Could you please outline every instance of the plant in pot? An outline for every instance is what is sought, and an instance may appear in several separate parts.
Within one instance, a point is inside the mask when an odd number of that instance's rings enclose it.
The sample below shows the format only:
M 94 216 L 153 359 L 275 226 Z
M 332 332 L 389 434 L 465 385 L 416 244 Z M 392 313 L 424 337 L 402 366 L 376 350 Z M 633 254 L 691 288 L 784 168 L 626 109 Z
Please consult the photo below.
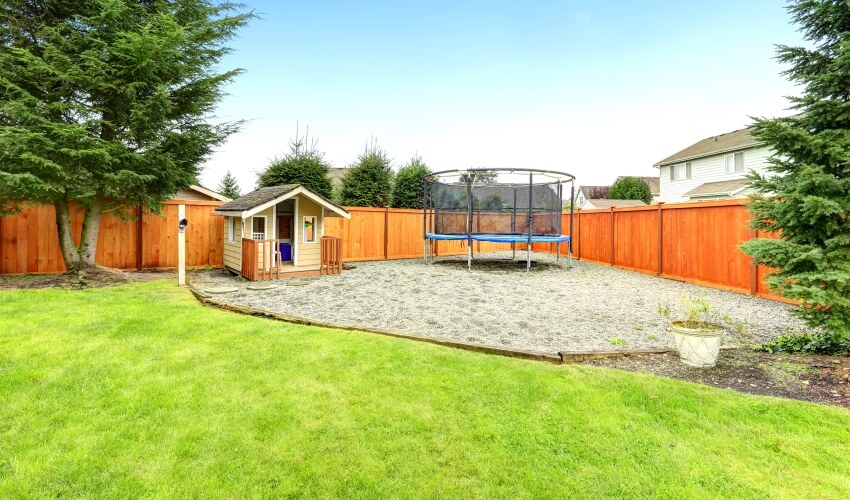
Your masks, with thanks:
M 711 308 L 703 294 L 696 296 L 684 294 L 681 297 L 681 303 L 684 309 L 684 314 L 681 319 L 671 320 L 671 313 L 669 308 L 659 304 L 659 311 L 666 320 L 674 336 L 681 361 L 690 366 L 701 368 L 709 368 L 716 365 L 724 329 L 720 324 L 711 321 Z

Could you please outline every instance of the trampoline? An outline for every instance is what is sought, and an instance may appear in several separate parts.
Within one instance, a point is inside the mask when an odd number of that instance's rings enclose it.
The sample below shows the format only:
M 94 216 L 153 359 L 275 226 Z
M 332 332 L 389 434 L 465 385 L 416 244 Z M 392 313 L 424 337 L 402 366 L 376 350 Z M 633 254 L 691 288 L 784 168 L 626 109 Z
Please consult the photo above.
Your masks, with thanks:
M 556 259 L 560 259 L 562 243 L 567 245 L 567 254 L 570 264 L 572 257 L 572 242 L 570 236 L 563 234 L 563 203 L 566 183 L 570 185 L 569 195 L 570 205 L 568 224 L 571 235 L 573 222 L 574 176 L 565 172 L 531 169 L 459 169 L 432 173 L 423 176 L 423 226 L 424 242 L 423 255 L 426 262 L 433 260 L 435 241 L 462 241 L 467 245 L 467 269 L 471 269 L 473 258 L 473 242 L 482 242 L 510 244 L 515 258 L 518 243 L 526 245 L 526 271 L 530 270 L 533 243 L 552 243 L 557 245 Z

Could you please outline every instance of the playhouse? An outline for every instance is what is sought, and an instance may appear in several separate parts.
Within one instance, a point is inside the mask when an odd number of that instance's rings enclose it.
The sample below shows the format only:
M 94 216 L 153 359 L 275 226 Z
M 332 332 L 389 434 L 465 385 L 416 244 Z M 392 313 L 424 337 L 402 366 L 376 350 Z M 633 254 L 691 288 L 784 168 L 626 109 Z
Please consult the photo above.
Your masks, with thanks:
M 251 280 L 271 279 L 341 273 L 342 243 L 341 238 L 324 236 L 325 217 L 343 217 L 350 220 L 350 214 L 343 208 L 302 185 L 290 184 L 261 188 L 217 207 L 215 213 L 224 216 L 224 267 Z

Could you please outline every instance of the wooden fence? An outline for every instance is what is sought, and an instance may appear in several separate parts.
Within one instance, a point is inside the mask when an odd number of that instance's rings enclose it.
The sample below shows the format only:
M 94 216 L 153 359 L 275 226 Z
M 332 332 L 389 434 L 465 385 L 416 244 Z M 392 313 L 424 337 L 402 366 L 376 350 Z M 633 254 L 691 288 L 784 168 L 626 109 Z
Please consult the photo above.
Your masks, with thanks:
M 751 259 L 738 249 L 742 243 L 753 238 L 768 238 L 773 236 L 747 228 L 751 217 L 742 200 L 717 201 L 579 211 L 574 218 L 575 243 L 573 249 L 576 258 L 673 279 L 780 300 L 781 298 L 769 293 L 763 279 L 770 270 L 752 264 Z
M 748 229 L 749 213 L 741 200 L 718 201 L 579 211 L 574 216 L 574 257 L 630 270 L 774 299 L 762 281 L 768 270 L 754 265 L 739 249 L 740 244 L 752 238 L 771 236 Z M 212 212 L 219 202 L 187 201 L 168 201 L 161 216 L 145 213 L 140 221 L 121 219 L 113 215 L 103 215 L 96 260 L 101 265 L 122 269 L 153 268 L 176 267 L 177 205 L 184 202 L 190 223 L 187 233 L 187 265 L 194 267 L 222 267 L 223 220 Z M 342 237 L 342 261 L 421 258 L 423 250 L 423 215 L 421 210 L 350 207 L 351 219 L 329 217 L 325 219 L 324 236 Z M 52 207 L 27 207 L 20 215 L 0 219 L 0 273 L 63 272 L 64 266 L 58 247 Z M 458 241 L 439 241 L 436 245 L 437 256 L 466 254 L 465 243 Z M 475 252 L 483 252 L 508 249 L 506 245 L 476 241 Z M 533 245 L 535 251 L 555 253 L 555 244 L 542 243 Z M 569 234 L 569 213 L 562 214 L 563 234 Z M 77 213 L 74 219 L 75 238 L 79 238 L 81 218 Z M 479 224 L 486 229 L 487 219 L 483 216 Z M 562 254 L 567 255 L 567 246 L 562 244 Z
M 169 200 L 163 205 L 161 216 L 142 210 L 140 218 L 138 209 L 132 208 L 128 211 L 134 218 L 122 218 L 110 212 L 102 216 L 95 262 L 103 266 L 120 269 L 174 268 L 177 264 L 177 219 L 178 205 L 184 204 L 189 225 L 186 231 L 187 267 L 221 267 L 223 263 L 223 217 L 214 215 L 213 210 L 222 202 L 191 200 Z M 0 274 L 45 273 L 65 272 L 65 267 L 59 247 L 53 206 L 35 205 L 26 207 L 17 215 L 0 218 Z M 82 225 L 82 210 L 77 210 L 71 215 L 74 240 L 79 241 Z

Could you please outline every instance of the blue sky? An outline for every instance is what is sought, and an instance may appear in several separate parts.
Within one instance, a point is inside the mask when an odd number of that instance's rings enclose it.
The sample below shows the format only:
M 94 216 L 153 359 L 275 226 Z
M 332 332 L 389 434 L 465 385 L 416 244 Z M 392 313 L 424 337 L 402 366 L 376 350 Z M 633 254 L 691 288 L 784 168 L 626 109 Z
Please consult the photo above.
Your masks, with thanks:
M 260 16 L 231 43 L 235 50 L 222 64 L 245 69 L 218 110 L 220 118 L 248 120 L 241 132 L 231 137 L 207 163 L 201 181 L 213 189 L 228 168 L 236 175 L 244 192 L 254 187 L 257 172 L 286 150 L 299 122 L 302 134 L 306 127 L 334 167 L 353 163 L 372 135 L 399 167 L 417 151 L 434 170 L 468 167 L 544 167 L 574 173 L 580 184 L 608 184 L 619 175 L 658 175 L 653 163 L 702 138 L 747 126 L 750 116 L 788 115 L 786 97 L 798 91 L 779 74 L 783 68 L 774 60 L 775 44 L 798 45 L 802 43 L 780 0 L 686 2 L 582 1 L 476 2 L 329 2 L 325 1 L 247 2 Z

